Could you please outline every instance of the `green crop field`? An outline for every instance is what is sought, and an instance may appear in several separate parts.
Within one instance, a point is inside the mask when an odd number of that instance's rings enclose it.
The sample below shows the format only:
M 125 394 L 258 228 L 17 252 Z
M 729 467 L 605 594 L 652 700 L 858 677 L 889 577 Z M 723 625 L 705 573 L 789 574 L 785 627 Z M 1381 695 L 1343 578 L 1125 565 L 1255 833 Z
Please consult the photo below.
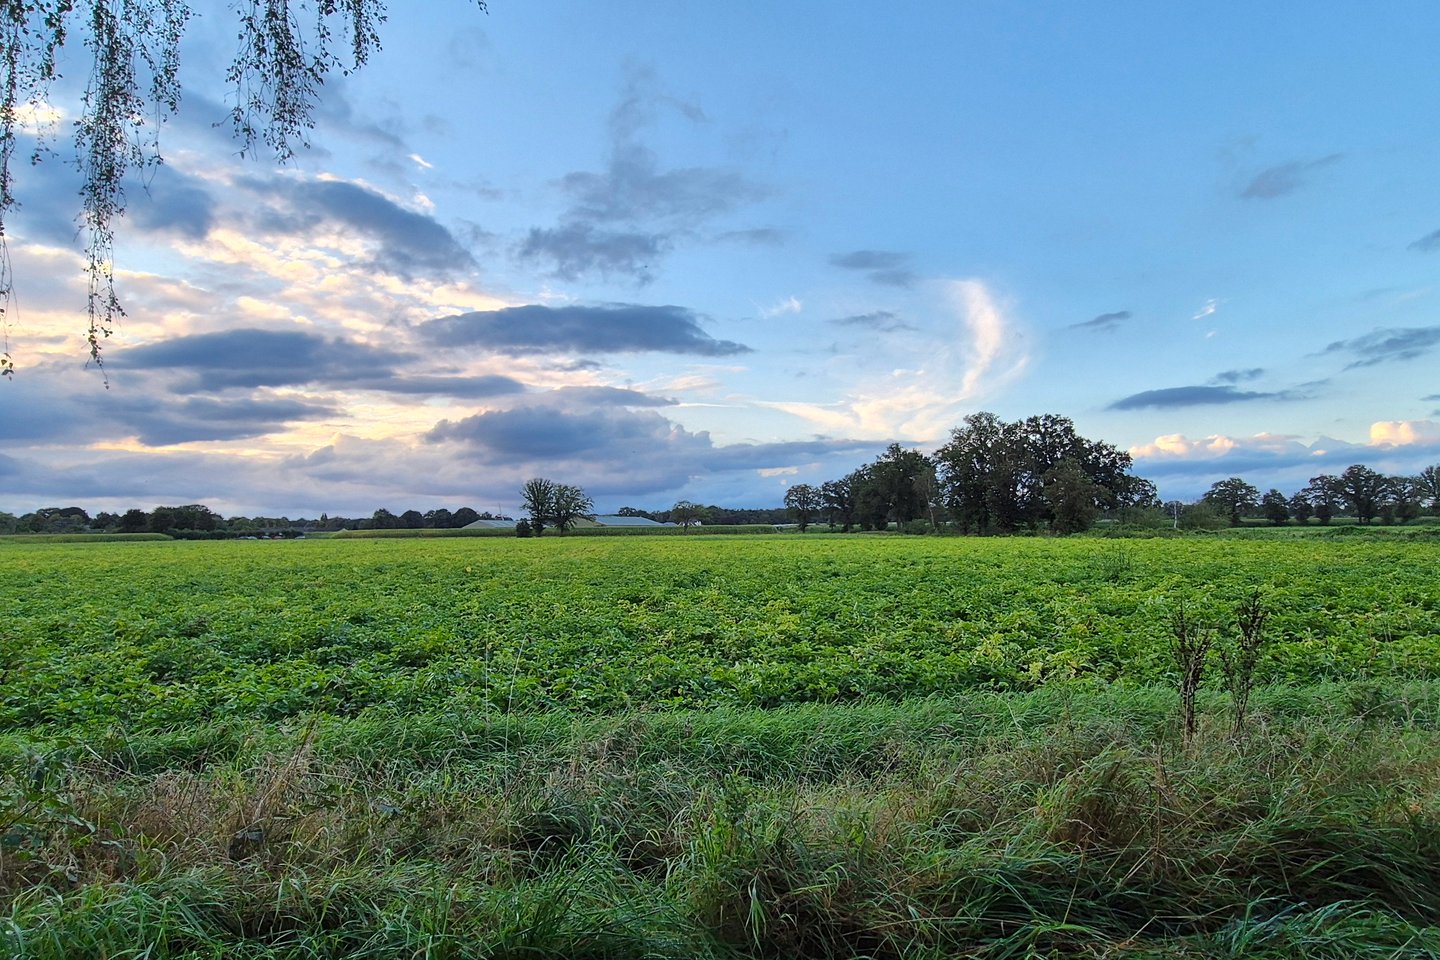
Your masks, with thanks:
M 284 542 L 0 543 L 0 954 L 18 957 L 443 957 L 1440 956 L 1440 543 L 1431 538 L 980 539 L 769 535 L 764 537 L 358 539 Z M 1251 713 L 1234 724 L 1218 656 L 1234 641 L 1236 605 L 1258 591 L 1268 615 Z M 1180 609 L 1215 635 L 1194 739 L 1180 739 L 1171 617 Z

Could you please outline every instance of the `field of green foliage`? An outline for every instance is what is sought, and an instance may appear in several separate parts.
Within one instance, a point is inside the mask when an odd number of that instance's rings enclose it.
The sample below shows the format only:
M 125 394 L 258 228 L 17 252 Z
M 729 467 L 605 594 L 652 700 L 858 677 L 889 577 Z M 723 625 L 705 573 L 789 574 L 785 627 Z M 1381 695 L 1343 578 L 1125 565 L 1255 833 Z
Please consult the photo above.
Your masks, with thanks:
M 982 539 L 773 536 L 0 544 L 0 956 L 23 958 L 794 958 L 1087 957 L 1145 958 L 1440 957 L 1440 543 L 1431 538 Z M 1239 729 L 1213 658 L 1194 737 L 1180 737 L 1171 615 L 1179 609 L 1229 642 L 1238 604 L 1258 590 L 1269 615 L 1252 708 Z
M 1170 676 L 1169 610 L 1185 602 L 1200 619 L 1223 620 L 1237 601 L 1258 586 L 1267 595 L 1274 644 L 1261 681 L 1440 677 L 1440 588 L 1434 543 L 811 538 L 274 542 L 0 546 L 0 605 L 9 613 L 0 627 L 0 728 L 37 730 L 158 729 L 223 719 L 274 721 L 315 711 L 350 717 L 372 707 L 402 712 L 619 711 L 730 706 L 753 707 L 1029 689 L 1056 679 L 1154 684 Z

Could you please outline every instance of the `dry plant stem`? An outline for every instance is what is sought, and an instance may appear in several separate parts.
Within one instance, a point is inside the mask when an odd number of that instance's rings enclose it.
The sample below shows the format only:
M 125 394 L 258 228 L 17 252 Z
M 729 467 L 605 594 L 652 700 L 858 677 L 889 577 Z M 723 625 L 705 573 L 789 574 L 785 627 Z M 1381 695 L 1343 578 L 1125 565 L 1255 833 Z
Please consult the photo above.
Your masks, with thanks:
M 1171 615 L 1172 641 L 1171 652 L 1180 674 L 1179 689 L 1181 700 L 1182 728 L 1183 743 L 1188 750 L 1194 739 L 1196 731 L 1196 696 L 1203 677 L 1207 655 L 1214 636 L 1213 630 L 1195 623 L 1187 613 L 1185 605 L 1181 602 Z
M 1236 612 L 1238 636 L 1234 644 L 1220 647 L 1218 652 L 1227 687 L 1231 693 L 1233 707 L 1232 736 L 1238 737 L 1243 733 L 1254 683 L 1255 670 L 1265 641 L 1264 627 L 1270 613 L 1264 605 L 1262 594 L 1258 588 L 1238 605 Z

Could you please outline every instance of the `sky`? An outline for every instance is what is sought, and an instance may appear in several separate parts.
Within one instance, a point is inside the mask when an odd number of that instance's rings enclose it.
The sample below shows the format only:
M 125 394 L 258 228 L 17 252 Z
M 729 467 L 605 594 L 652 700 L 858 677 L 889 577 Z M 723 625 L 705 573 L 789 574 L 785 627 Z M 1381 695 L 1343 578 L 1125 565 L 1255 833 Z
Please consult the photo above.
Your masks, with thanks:
M 14 169 L 21 207 L 6 224 L 16 290 L 4 337 L 18 372 L 0 387 L 0 511 L 77 503 L 93 511 L 201 502 L 225 514 L 311 516 L 464 506 L 514 514 L 529 476 L 582 485 L 600 509 L 665 508 L 682 499 L 733 506 L 779 506 L 789 485 L 834 479 L 873 459 L 890 441 L 932 452 L 969 413 L 1067 415 L 1083 435 L 1127 449 L 1164 498 L 1192 499 L 1229 475 L 1292 493 L 1314 476 L 1360 462 L 1392 474 L 1440 462 L 1440 76 L 1434 56 L 1440 5 L 848 2 L 704 4 L 491 0 L 486 14 L 463 0 L 391 1 L 381 50 L 362 71 L 326 83 L 309 146 L 287 163 L 241 155 L 227 128 L 234 13 L 211 10 L 192 21 L 182 52 L 183 104 L 159 132 L 165 164 L 129 185 L 114 266 L 126 317 L 103 347 L 104 370 L 86 364 L 84 248 L 76 228 L 77 180 L 64 141 L 84 67 L 73 60 L 51 103 L 56 157 Z

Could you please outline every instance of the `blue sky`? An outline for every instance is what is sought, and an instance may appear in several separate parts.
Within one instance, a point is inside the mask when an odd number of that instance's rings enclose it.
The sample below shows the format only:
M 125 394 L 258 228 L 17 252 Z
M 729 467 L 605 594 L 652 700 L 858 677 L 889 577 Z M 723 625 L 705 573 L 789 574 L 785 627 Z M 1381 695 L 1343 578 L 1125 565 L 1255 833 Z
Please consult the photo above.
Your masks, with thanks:
M 1403 473 L 1440 461 L 1440 121 L 1440 78 L 1432 56 L 1440 9 L 1422 2 L 1347 10 L 1338 5 L 901 3 L 671 4 L 493 0 L 486 16 L 461 0 L 391 4 L 383 49 L 362 72 L 327 85 L 310 148 L 285 166 L 239 157 L 225 130 L 229 13 L 197 18 L 183 52 L 184 104 L 160 134 L 166 167 L 131 189 L 115 265 L 128 316 L 105 348 L 107 379 L 86 368 L 73 176 L 59 160 L 16 171 L 23 208 L 7 225 L 18 298 L 6 336 L 20 373 L 0 391 L 0 510 L 75 502 L 97 509 L 200 501 L 227 513 L 341 514 L 442 506 L 514 511 L 523 479 L 537 474 L 585 486 L 604 510 L 677 501 L 777 506 L 788 484 L 836 478 L 896 441 L 932 450 L 968 412 L 1066 414 L 1084 434 L 1128 448 L 1165 497 L 1192 498 L 1230 474 L 1288 491 L 1354 462 Z M 75 109 L 62 85 L 53 104 L 63 126 Z

